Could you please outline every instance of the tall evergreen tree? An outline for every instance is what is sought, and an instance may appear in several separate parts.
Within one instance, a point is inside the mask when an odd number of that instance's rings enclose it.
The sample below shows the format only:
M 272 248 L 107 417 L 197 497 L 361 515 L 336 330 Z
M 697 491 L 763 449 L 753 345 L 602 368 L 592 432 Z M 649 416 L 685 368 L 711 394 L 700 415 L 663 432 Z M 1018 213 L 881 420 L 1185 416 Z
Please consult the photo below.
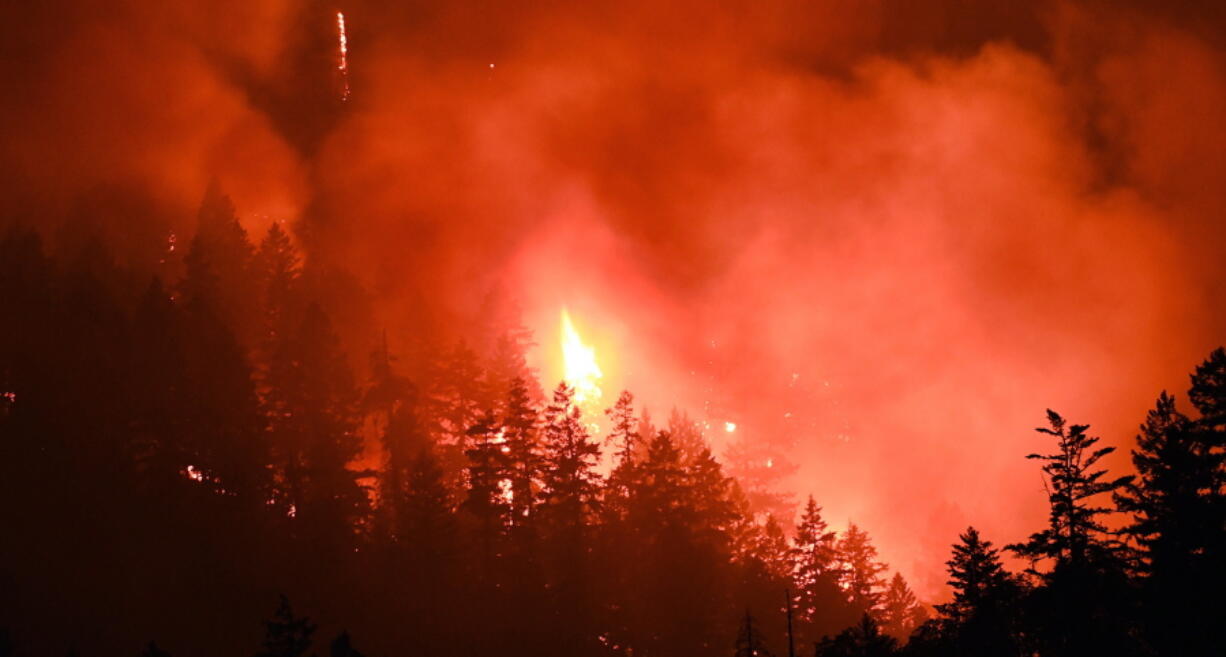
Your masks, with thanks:
M 187 303 L 184 337 L 184 381 L 186 405 L 183 418 L 184 435 L 189 447 L 189 464 L 202 480 L 221 493 L 236 496 L 255 506 L 263 507 L 272 490 L 272 473 L 269 467 L 270 449 L 265 420 L 255 388 L 254 373 L 244 348 L 225 323 L 205 300 L 197 299 Z
M 1148 639 L 1162 654 L 1195 656 L 1211 654 L 1226 638 L 1210 616 L 1226 580 L 1226 566 L 1222 562 L 1221 545 L 1226 528 L 1221 521 L 1222 495 L 1218 484 L 1225 454 L 1215 446 L 1212 403 L 1206 404 L 1207 379 L 1193 378 L 1203 409 L 1200 423 L 1178 412 L 1174 398 L 1163 391 L 1141 428 L 1132 457 L 1138 478 L 1115 496 L 1119 510 L 1133 514 L 1133 522 L 1124 531 L 1139 542 L 1145 595 L 1144 606 Z M 1212 367 L 1212 357 L 1197 373 Z
M 475 542 L 478 549 L 478 571 L 481 577 L 492 582 L 497 568 L 495 563 L 501 554 L 501 542 L 508 523 L 509 503 L 507 496 L 508 473 L 503 432 L 492 412 L 487 410 L 469 430 L 466 477 L 466 493 L 461 508 L 466 512 L 474 533 Z
M 595 468 L 599 458 L 599 445 L 591 439 L 581 419 L 581 412 L 574 402 L 574 391 L 563 381 L 554 391 L 551 404 L 545 409 L 542 430 L 542 501 L 540 509 L 544 528 L 550 544 L 551 587 L 555 593 L 555 614 L 559 623 L 558 646 L 562 651 L 577 654 L 590 649 L 595 636 L 591 613 L 594 603 L 589 585 L 591 574 L 591 533 L 588 526 L 594 521 L 600 477 Z
M 298 325 L 305 309 L 301 282 L 302 272 L 301 261 L 288 233 L 275 221 L 261 242 L 254 260 L 254 268 L 263 310 L 262 321 L 262 334 L 257 346 L 269 356 L 279 338 L 292 333 Z
M 422 426 L 415 395 L 394 406 L 383 432 L 384 466 L 379 478 L 379 494 L 381 505 L 381 516 L 385 531 L 396 541 L 411 541 L 413 534 L 406 526 L 406 518 L 415 469 L 421 465 L 418 461 L 424 452 L 432 455 L 431 444 Z M 440 483 L 446 493 L 445 486 Z
M 1020 646 L 1015 630 L 1016 609 L 1021 600 L 1019 586 L 1003 568 L 998 552 L 989 541 L 981 539 L 979 532 L 972 526 L 959 536 L 960 542 L 954 545 L 951 559 L 946 563 L 950 578 L 948 582 L 954 593 L 953 601 L 936 606 L 943 632 L 961 654 L 971 657 L 983 657 L 1019 655 Z
M 238 339 L 241 344 L 250 344 L 257 334 L 260 325 L 259 300 L 258 292 L 252 282 L 258 279 L 254 266 L 254 251 L 246 231 L 237 217 L 233 203 L 214 180 L 207 189 L 199 211 L 196 232 L 185 260 L 186 273 L 181 292 L 187 301 L 205 301 L 219 319 Z
M 861 615 L 875 612 L 880 602 L 884 584 L 881 574 L 887 567 L 878 561 L 876 548 L 872 544 L 868 534 L 852 522 L 840 538 L 838 546 L 841 581 L 840 585 L 852 609 Z
M 816 637 L 831 633 L 851 623 L 855 617 L 850 615 L 845 596 L 839 585 L 843 574 L 839 567 L 837 533 L 829 530 L 827 523 L 821 515 L 821 508 L 810 495 L 805 506 L 793 540 L 793 560 L 795 564 L 794 580 L 797 586 L 798 614 L 804 634 Z
M 362 653 L 353 648 L 350 636 L 347 631 L 343 631 L 331 642 L 329 652 L 330 657 L 363 657 Z
M 544 467 L 542 474 L 542 500 L 556 529 L 570 528 L 576 529 L 586 523 L 590 516 L 599 480 L 595 467 L 600 454 L 599 445 L 593 441 L 581 419 L 581 411 L 574 403 L 573 389 L 563 382 L 554 390 L 552 402 L 544 411 L 542 434 L 542 455 Z
M 1192 382 L 1188 398 L 1201 415 L 1199 422 L 1201 426 L 1215 432 L 1226 432 L 1226 347 L 1219 347 L 1213 351 L 1192 375 Z M 1218 435 L 1216 446 L 1220 447 L 1223 437 Z
M 192 461 L 189 446 L 185 444 L 188 398 L 184 333 L 184 318 L 160 280 L 155 277 L 138 305 L 132 327 L 134 340 L 143 347 L 133 350 L 133 365 L 134 445 L 138 468 L 147 475 L 165 482 L 169 479 L 180 479 L 183 471 Z
M 272 619 L 265 623 L 266 630 L 263 648 L 255 657 L 303 657 L 310 648 L 316 626 L 308 618 L 295 616 L 287 597 L 282 595 L 277 609 Z
M 605 411 L 606 415 L 610 418 L 611 426 L 605 443 L 613 447 L 618 466 L 632 462 L 641 436 L 638 431 L 638 422 L 634 415 L 633 403 L 634 397 L 628 390 L 623 390 L 614 405 Z
M 1026 458 L 1044 461 L 1043 470 L 1048 485 L 1050 509 L 1048 528 L 1032 535 L 1026 543 L 1011 545 L 1009 549 L 1032 560 L 1051 559 L 1058 565 L 1083 566 L 1115 557 L 1116 543 L 1108 538 L 1100 517 L 1110 512 L 1111 508 L 1095 505 L 1094 500 L 1100 496 L 1111 493 L 1128 483 L 1132 477 L 1120 477 L 1113 480 L 1102 480 L 1107 471 L 1094 468 L 1101 458 L 1114 451 L 1114 447 L 1094 448 L 1099 439 L 1086 434 L 1089 425 L 1070 425 L 1056 412 L 1047 410 L 1050 427 L 1039 427 L 1036 431 L 1057 438 L 1057 451 L 1047 455 L 1031 454 Z
M 280 341 L 269 367 L 267 399 L 276 451 L 280 462 L 284 498 L 290 513 L 313 539 L 337 548 L 347 545 L 362 527 L 369 509 L 369 499 L 360 480 L 371 473 L 349 469 L 363 449 L 359 431 L 359 394 L 337 338 L 327 317 L 318 306 L 310 305 L 295 333 Z
M 515 377 L 510 380 L 503 412 L 504 452 L 507 465 L 507 476 L 509 487 L 510 524 L 514 530 L 524 528 L 532 523 L 544 465 L 542 461 L 540 430 L 538 426 L 538 413 L 531 400 L 530 388 L 523 378 Z
M 1088 425 L 1070 425 L 1058 413 L 1048 410 L 1049 427 L 1041 427 L 1036 431 L 1056 438 L 1058 449 L 1049 455 L 1032 454 L 1027 457 L 1042 461 L 1050 508 L 1048 528 L 1032 534 L 1027 542 L 1006 547 L 1011 551 L 1032 561 L 1031 572 L 1039 576 L 1045 585 L 1030 598 L 1030 612 L 1036 616 L 1031 622 L 1042 627 L 1042 636 L 1037 638 L 1041 650 L 1054 656 L 1083 655 L 1092 652 L 1121 655 L 1135 653 L 1136 639 L 1132 637 L 1133 615 L 1119 544 L 1106 529 L 1102 517 L 1112 511 L 1095 500 L 1126 485 L 1133 479 L 1128 476 L 1108 480 L 1103 478 L 1107 471 L 1095 468 L 1101 458 L 1115 450 L 1111 447 L 1095 448 L 1098 438 L 1087 435 Z M 1052 564 L 1051 570 L 1040 574 L 1033 564 L 1046 560 Z
M 492 413 L 496 404 L 489 393 L 486 378 L 477 355 L 465 342 L 460 341 L 441 354 L 433 365 L 425 388 L 429 393 L 427 415 L 437 420 L 431 432 L 436 435 L 441 463 L 456 488 L 467 463 L 466 455 L 474 434 L 469 431 L 481 418 L 483 413 Z

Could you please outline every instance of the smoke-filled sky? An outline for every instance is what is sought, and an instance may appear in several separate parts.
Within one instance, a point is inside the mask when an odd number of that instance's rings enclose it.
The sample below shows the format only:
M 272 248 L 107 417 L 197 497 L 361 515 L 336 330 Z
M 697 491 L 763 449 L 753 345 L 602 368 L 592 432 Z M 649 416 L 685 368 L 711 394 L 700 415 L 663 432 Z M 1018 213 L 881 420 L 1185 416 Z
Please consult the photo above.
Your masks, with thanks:
M 568 305 L 606 372 L 606 397 L 629 386 L 661 417 L 675 404 L 704 419 L 737 422 L 739 436 L 787 445 L 801 470 L 789 483 L 798 496 L 813 492 L 836 527 L 852 519 L 869 530 L 887 560 L 928 597 L 939 597 L 948 546 L 969 522 L 999 544 L 1020 539 L 1044 522 L 1039 470 L 1023 456 L 1045 445 L 1032 430 L 1051 406 L 1125 448 L 1158 390 L 1185 391 L 1188 371 L 1226 338 L 1226 52 L 1226 10 L 1197 2 L 972 3 L 955 0 L 770 0 L 731 7 L 695 2 L 293 2 L 289 0 L 59 2 L 7 3 L 3 10 L 0 187 L 13 214 L 56 234 L 72 233 L 86 205 L 120 244 L 190 229 L 205 185 L 216 177 L 257 236 L 273 221 L 291 222 L 313 258 L 350 268 L 373 292 L 378 321 L 404 336 L 426 314 L 452 327 L 473 321 L 491 287 L 515 297 L 543 346 L 534 358 L 548 378 L 557 374 L 557 312 Z M 347 16 L 350 97 L 341 101 L 335 12 Z

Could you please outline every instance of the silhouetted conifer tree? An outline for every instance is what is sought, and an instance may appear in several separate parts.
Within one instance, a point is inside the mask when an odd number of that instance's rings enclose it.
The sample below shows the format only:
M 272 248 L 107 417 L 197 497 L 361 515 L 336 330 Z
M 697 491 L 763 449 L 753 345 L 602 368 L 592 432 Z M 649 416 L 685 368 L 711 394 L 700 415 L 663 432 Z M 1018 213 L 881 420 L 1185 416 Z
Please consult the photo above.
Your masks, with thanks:
M 895 639 L 881 632 L 880 627 L 870 614 L 865 613 L 858 624 L 848 628 L 836 636 L 823 638 L 816 646 L 816 657 L 889 657 L 897 652 L 897 643 Z
M 868 534 L 852 522 L 841 537 L 838 544 L 840 585 L 852 609 L 862 615 L 875 612 L 880 602 L 884 584 L 881 574 L 887 567 L 878 561 L 876 548 L 872 544 Z
M 359 432 L 359 394 L 338 340 L 327 317 L 317 305 L 308 306 L 302 322 L 293 334 L 279 343 L 269 367 L 267 399 L 287 508 L 313 539 L 339 548 L 349 544 L 355 533 L 360 530 L 369 510 L 369 499 L 359 480 L 369 473 L 352 470 L 349 466 L 363 450 Z
M 821 508 L 810 495 L 805 506 L 793 540 L 794 581 L 797 588 L 797 608 L 803 635 L 816 637 L 834 632 L 852 622 L 845 596 L 839 585 L 842 576 L 838 559 L 838 542 L 836 532 L 830 531 L 821 513 Z
M 1009 656 L 1021 654 L 1015 624 L 1021 599 L 1021 588 L 1003 568 L 998 553 L 990 541 L 982 540 L 975 527 L 968 527 L 953 547 L 952 557 L 947 563 L 950 578 L 948 582 L 954 593 L 953 601 L 936 606 L 943 632 L 961 654 L 971 657 Z
M 485 412 L 469 430 L 468 447 L 466 454 L 468 461 L 466 494 L 461 507 L 468 515 L 473 525 L 480 562 L 478 567 L 482 577 L 493 583 L 496 567 L 495 562 L 501 553 L 500 544 L 507 524 L 509 505 L 506 494 L 509 484 L 506 455 L 503 450 L 505 446 L 505 437 L 492 412 Z
M 1054 656 L 1100 654 L 1125 655 L 1137 652 L 1131 601 L 1136 598 L 1129 591 L 1119 544 L 1106 529 L 1100 517 L 1112 511 L 1094 501 L 1127 485 L 1132 477 L 1104 480 L 1105 470 L 1095 468 L 1101 458 L 1115 450 L 1111 447 L 1095 448 L 1098 438 L 1087 435 L 1088 425 L 1069 425 L 1058 413 L 1048 410 L 1049 425 L 1036 430 L 1057 440 L 1057 451 L 1047 455 L 1031 454 L 1028 458 L 1042 460 L 1050 507 L 1048 528 L 1032 534 L 1027 542 L 1008 546 L 1009 550 L 1033 562 L 1049 561 L 1053 568 L 1041 574 L 1033 564 L 1030 571 L 1040 577 L 1044 585 L 1029 598 L 1030 622 L 1041 628 L 1037 639 L 1041 651 Z
M 214 180 L 209 185 L 199 211 L 196 232 L 185 260 L 186 270 L 182 291 L 187 301 L 205 301 L 227 328 L 234 333 L 242 344 L 250 344 L 259 330 L 259 296 L 255 286 L 254 251 L 246 231 L 238 218 L 233 204 Z
M 509 504 L 509 520 L 513 530 L 527 528 L 534 520 L 534 514 L 543 467 L 537 411 L 532 404 L 529 386 L 525 380 L 517 376 L 511 379 L 504 407 L 502 425 L 510 495 Z M 524 541 L 532 538 L 520 536 Z
M 347 631 L 343 631 L 331 642 L 329 653 L 330 657 L 363 657 L 363 655 L 352 647 L 351 639 Z
M 182 417 L 189 462 L 198 477 L 218 492 L 238 497 L 255 506 L 263 506 L 271 494 L 270 447 L 265 418 L 256 392 L 252 367 L 240 342 L 206 300 L 194 300 L 187 304 L 184 337 L 184 395 L 186 402 Z
M 434 365 L 428 387 L 431 406 L 426 412 L 437 420 L 435 428 L 441 463 L 451 479 L 457 484 L 467 464 L 466 455 L 473 435 L 470 430 L 481 418 L 483 413 L 491 413 L 494 406 L 477 354 L 462 340 L 442 354 Z
M 1133 523 L 1124 530 L 1139 543 L 1146 635 L 1159 654 L 1196 656 L 1212 654 L 1226 639 L 1223 629 L 1211 618 L 1221 607 L 1221 590 L 1226 584 L 1226 567 L 1221 546 L 1226 529 L 1222 516 L 1223 491 L 1220 485 L 1226 452 L 1221 449 L 1222 441 L 1218 434 L 1215 389 L 1222 395 L 1226 359 L 1218 349 L 1194 374 L 1191 394 L 1202 417 L 1194 421 L 1177 410 L 1174 398 L 1163 391 L 1142 427 L 1131 457 L 1138 477 L 1115 496 L 1118 509 L 1133 515 Z
M 590 584 L 592 561 L 590 556 L 592 535 L 590 526 L 595 517 L 600 478 L 595 468 L 599 457 L 599 445 L 592 440 L 582 420 L 580 409 L 574 405 L 572 388 L 562 381 L 554 391 L 552 401 L 543 414 L 542 439 L 542 493 L 540 510 L 544 531 L 549 541 L 550 585 L 553 590 L 558 622 L 556 636 L 557 644 L 562 651 L 576 654 L 589 649 L 595 638 L 592 591 Z
M 257 346 L 268 356 L 273 352 L 279 339 L 293 332 L 297 327 L 305 310 L 301 282 L 302 271 L 300 259 L 288 233 L 275 221 L 263 239 L 255 256 L 254 265 L 263 310 L 262 321 L 262 334 Z
M 634 396 L 627 390 L 623 390 L 614 405 L 605 411 L 611 422 L 611 426 L 605 443 L 613 447 L 616 460 L 616 465 L 629 464 L 634 460 L 638 443 L 641 438 L 638 429 L 638 422 L 634 415 L 633 402 Z
M 1050 508 L 1050 527 L 1032 535 L 1026 543 L 1011 545 L 1009 549 L 1032 560 L 1051 559 L 1058 565 L 1080 567 L 1113 559 L 1116 555 L 1117 543 L 1107 537 L 1107 532 L 1099 517 L 1112 511 L 1109 507 L 1097 506 L 1092 501 L 1101 495 L 1111 493 L 1129 482 L 1132 477 L 1120 477 L 1113 480 L 1102 480 L 1107 471 L 1094 469 L 1100 459 L 1114 451 L 1114 447 L 1094 448 L 1099 439 L 1086 434 L 1089 425 L 1068 425 L 1064 418 L 1048 409 L 1050 428 L 1040 427 L 1036 431 L 1057 438 L 1057 451 L 1048 455 L 1030 454 L 1026 458 L 1041 460 L 1048 488 Z
M 282 595 L 277 609 L 272 619 L 265 622 L 265 636 L 262 650 L 255 657 L 303 657 L 310 648 L 316 626 L 308 618 L 295 616 L 287 597 Z
M 927 613 L 903 578 L 900 573 L 895 573 L 883 595 L 880 608 L 880 619 L 883 632 L 903 643 L 927 618 Z

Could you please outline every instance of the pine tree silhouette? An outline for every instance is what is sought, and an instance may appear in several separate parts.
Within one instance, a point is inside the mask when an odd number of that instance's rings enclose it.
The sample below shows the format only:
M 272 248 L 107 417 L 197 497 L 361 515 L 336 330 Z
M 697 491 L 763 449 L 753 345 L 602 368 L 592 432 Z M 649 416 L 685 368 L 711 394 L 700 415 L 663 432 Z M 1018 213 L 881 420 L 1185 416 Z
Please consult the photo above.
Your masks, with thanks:
M 878 561 L 876 548 L 872 544 L 868 534 L 852 522 L 838 542 L 841 584 L 851 608 L 862 615 L 875 612 L 880 602 L 884 585 L 881 575 L 887 567 Z
M 989 541 L 981 539 L 979 532 L 972 526 L 959 536 L 960 543 L 954 544 L 952 557 L 947 563 L 950 578 L 947 582 L 953 590 L 953 601 L 936 606 L 943 631 L 960 653 L 972 657 L 983 657 L 1017 655 L 1020 649 L 1015 634 L 1016 609 L 1021 599 L 1021 588 L 1003 568 L 998 552 Z
M 255 657 L 303 657 L 311 647 L 313 634 L 317 627 L 308 618 L 295 616 L 289 601 L 285 595 L 281 595 L 278 607 L 272 619 L 265 622 L 266 632 L 262 650 Z

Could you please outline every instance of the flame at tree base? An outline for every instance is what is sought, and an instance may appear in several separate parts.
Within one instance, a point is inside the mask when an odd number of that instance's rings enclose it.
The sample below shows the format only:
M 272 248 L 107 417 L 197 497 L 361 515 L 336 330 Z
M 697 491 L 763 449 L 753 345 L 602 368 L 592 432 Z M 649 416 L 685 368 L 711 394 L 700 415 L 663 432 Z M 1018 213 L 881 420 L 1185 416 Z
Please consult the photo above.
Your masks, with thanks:
M 561 332 L 560 337 L 564 369 L 563 379 L 574 391 L 574 400 L 576 405 L 585 408 L 598 403 L 603 395 L 598 382 L 603 378 L 603 373 L 596 360 L 594 348 L 584 343 L 577 331 L 567 309 L 561 310 Z

